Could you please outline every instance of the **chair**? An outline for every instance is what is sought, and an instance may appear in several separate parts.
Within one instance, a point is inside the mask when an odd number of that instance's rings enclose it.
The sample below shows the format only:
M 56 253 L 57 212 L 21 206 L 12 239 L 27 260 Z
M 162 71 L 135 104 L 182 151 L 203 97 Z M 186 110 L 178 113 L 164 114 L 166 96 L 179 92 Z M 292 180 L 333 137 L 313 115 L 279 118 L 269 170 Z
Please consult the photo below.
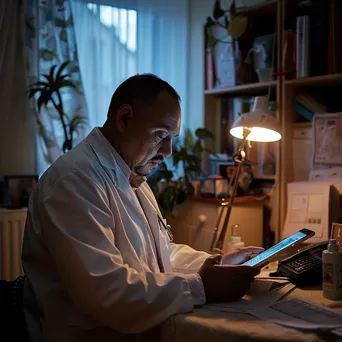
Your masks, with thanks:
M 30 338 L 27 330 L 26 323 L 23 310 L 23 293 L 24 287 L 25 277 L 26 276 L 22 275 L 13 281 L 0 280 L 0 317 L 2 317 L 0 325 L 1 327 L 2 336 L 8 336 L 10 341 L 18 341 L 29 342 Z

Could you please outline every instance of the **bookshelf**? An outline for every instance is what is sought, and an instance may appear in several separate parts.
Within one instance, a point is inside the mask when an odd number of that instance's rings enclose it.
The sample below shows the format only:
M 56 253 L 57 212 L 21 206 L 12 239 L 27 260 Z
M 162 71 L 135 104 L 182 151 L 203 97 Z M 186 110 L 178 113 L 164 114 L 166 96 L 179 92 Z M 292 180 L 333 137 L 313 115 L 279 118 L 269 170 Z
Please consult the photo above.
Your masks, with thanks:
M 294 87 L 312 87 L 323 86 L 328 85 L 326 86 L 342 85 L 342 73 L 338 73 L 338 74 L 325 75 L 312 77 L 306 77 L 297 79 L 287 80 L 286 79 L 285 84 Z
M 209 89 L 204 91 L 205 96 L 206 95 L 225 96 L 248 95 L 255 94 L 257 95 L 267 90 L 269 87 L 274 88 L 276 87 L 277 83 L 276 81 L 268 81 L 270 82 L 254 83 L 241 85 L 223 88 Z
M 287 192 L 287 184 L 295 180 L 294 169 L 294 154 L 293 139 L 294 135 L 303 132 L 303 135 L 308 134 L 312 126 L 310 121 L 297 122 L 298 114 L 293 105 L 298 94 L 304 92 L 315 98 L 317 94 L 326 93 L 329 97 L 329 103 L 334 103 L 333 111 L 342 111 L 342 80 L 342 67 L 339 71 L 342 46 L 342 42 L 337 35 L 333 47 L 333 52 L 337 51 L 338 55 L 334 55 L 334 69 L 328 64 L 324 73 L 320 64 L 320 70 L 313 71 L 313 66 L 317 61 L 315 53 L 305 52 L 306 60 L 311 66 L 306 70 L 307 74 L 297 78 L 296 69 L 300 67 L 295 63 L 295 69 L 289 71 L 284 52 L 290 36 L 296 31 L 297 17 L 305 15 L 314 18 L 321 9 L 314 11 L 315 7 L 306 8 L 297 4 L 302 1 L 292 0 L 271 0 L 252 7 L 242 9 L 237 12 L 242 13 L 248 17 L 248 26 L 252 26 L 238 39 L 244 47 L 259 35 L 276 34 L 274 50 L 273 63 L 274 79 L 264 82 L 254 82 L 233 86 L 206 88 L 204 92 L 205 127 L 213 131 L 216 135 L 216 141 L 212 147 L 217 152 L 222 153 L 222 143 L 229 134 L 228 127 L 222 123 L 223 113 L 232 113 L 229 103 L 243 97 L 253 97 L 259 95 L 270 95 L 270 99 L 276 102 L 275 116 L 280 120 L 282 128 L 282 138 L 280 142 L 275 143 L 276 157 L 274 174 L 266 175 L 260 173 L 257 177 L 261 180 L 275 181 L 275 186 L 273 214 L 275 224 L 275 243 L 281 239 L 281 232 L 286 218 Z M 342 7 L 342 0 L 321 0 L 321 7 L 325 3 L 328 8 L 326 13 L 327 17 L 325 22 L 329 27 L 320 31 L 330 35 L 330 29 L 338 30 L 338 20 L 334 21 L 338 8 L 333 11 L 332 6 Z M 207 86 L 207 60 L 205 51 L 204 58 L 205 85 Z M 331 58 L 330 45 L 325 52 L 320 51 L 317 55 L 323 58 L 325 53 Z M 311 47 L 318 43 L 313 40 Z M 228 122 L 232 123 L 233 117 Z M 326 55 L 325 60 L 329 60 Z

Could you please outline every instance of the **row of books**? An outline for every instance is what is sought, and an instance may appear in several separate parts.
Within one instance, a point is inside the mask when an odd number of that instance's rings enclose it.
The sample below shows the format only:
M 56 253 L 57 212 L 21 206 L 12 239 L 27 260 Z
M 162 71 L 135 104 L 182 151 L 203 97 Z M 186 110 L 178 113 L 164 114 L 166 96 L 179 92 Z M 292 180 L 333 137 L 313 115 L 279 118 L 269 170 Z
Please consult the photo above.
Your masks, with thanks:
M 283 62 L 283 68 L 288 74 L 288 78 L 315 76 L 338 73 L 342 72 L 342 22 L 339 17 L 342 12 L 342 0 L 312 0 L 310 1 L 302 1 L 298 4 L 304 3 L 292 26 L 285 33 L 284 39 Z

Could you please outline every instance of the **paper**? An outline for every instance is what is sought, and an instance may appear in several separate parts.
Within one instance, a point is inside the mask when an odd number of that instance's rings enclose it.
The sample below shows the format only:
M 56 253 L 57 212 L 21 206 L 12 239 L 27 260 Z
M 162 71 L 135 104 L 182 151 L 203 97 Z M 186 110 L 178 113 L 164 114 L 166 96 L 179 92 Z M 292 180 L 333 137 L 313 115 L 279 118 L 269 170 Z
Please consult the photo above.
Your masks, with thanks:
M 342 144 L 341 135 L 342 137 L 341 128 L 341 113 L 327 113 L 325 114 L 315 114 L 313 122 L 314 134 L 314 141 L 313 162 L 314 164 L 337 165 L 342 165 Z
M 315 232 L 315 236 L 309 239 L 310 243 L 314 243 L 329 239 L 329 205 L 333 205 L 331 198 L 331 185 L 329 181 L 324 181 L 320 182 L 294 182 L 288 184 L 288 196 L 287 213 L 282 238 L 288 237 L 303 228 L 309 229 Z
M 260 307 L 267 306 L 271 304 L 276 303 L 279 299 L 283 297 L 296 287 L 287 280 L 264 279 L 256 278 L 252 284 L 251 288 L 242 299 L 235 301 L 210 304 L 204 306 L 208 309 L 216 311 L 232 312 L 241 313 L 248 313 L 253 311 Z
M 295 328 L 306 329 L 334 329 L 342 327 L 342 312 L 337 312 L 323 306 L 299 297 L 294 297 L 292 298 L 286 299 L 255 310 L 252 314 L 261 319 L 274 322 L 278 324 Z
M 332 331 L 332 333 L 338 336 L 341 336 L 342 338 L 342 328 L 340 329 L 336 329 Z

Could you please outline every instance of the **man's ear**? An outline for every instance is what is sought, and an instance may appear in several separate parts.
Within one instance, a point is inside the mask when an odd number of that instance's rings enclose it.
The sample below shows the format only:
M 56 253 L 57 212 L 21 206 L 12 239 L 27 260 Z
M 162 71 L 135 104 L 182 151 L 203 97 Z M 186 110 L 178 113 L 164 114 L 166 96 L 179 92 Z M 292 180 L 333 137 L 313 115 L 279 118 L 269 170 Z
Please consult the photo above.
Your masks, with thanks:
M 119 109 L 117 113 L 116 119 L 116 123 L 118 128 L 120 132 L 124 132 L 127 128 L 128 122 L 133 116 L 133 110 L 131 106 L 127 104 L 123 104 Z

